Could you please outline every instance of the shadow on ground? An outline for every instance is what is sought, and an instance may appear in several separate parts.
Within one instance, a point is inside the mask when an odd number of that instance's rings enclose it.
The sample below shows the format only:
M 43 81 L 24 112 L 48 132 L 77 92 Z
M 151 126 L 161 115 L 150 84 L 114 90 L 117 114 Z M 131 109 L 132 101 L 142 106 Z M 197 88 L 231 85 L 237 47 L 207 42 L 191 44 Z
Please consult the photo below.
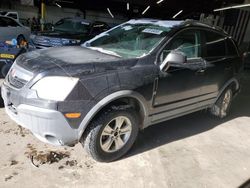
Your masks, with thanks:
M 234 100 L 232 104 L 231 109 L 230 115 L 226 118 L 222 120 L 214 117 L 210 115 L 208 111 L 202 111 L 161 123 L 153 126 L 146 129 L 140 133 L 136 142 L 132 149 L 125 157 L 125 158 L 145 152 L 166 144 L 189 137 L 199 134 L 212 129 L 221 124 L 239 117 L 250 117 L 250 87 L 248 87 L 250 80 L 250 72 L 248 69 L 244 74 L 242 80 L 242 88 L 241 92 Z

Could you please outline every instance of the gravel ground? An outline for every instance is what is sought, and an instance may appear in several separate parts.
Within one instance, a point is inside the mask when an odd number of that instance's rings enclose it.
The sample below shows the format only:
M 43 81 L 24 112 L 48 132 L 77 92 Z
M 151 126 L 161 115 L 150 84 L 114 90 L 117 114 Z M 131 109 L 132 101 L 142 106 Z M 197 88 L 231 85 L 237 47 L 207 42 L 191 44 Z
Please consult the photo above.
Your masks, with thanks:
M 180 118 L 165 122 L 155 126 L 148 128 L 141 133 L 135 145 L 126 157 L 120 160 L 109 164 L 98 163 L 94 161 L 85 154 L 80 144 L 72 148 L 68 147 L 54 147 L 43 143 L 39 141 L 28 131 L 21 128 L 6 115 L 3 108 L 0 108 L 0 187 L 23 187 L 27 188 L 40 187 L 131 187 L 188 187 L 193 188 L 198 187 L 219 187 L 232 188 L 237 187 L 242 184 L 250 178 L 250 108 L 250 90 L 248 87 L 250 80 L 250 73 L 249 71 L 244 74 L 244 86 L 240 95 L 235 99 L 230 116 L 224 120 L 218 120 L 212 117 L 206 112 L 199 112 Z

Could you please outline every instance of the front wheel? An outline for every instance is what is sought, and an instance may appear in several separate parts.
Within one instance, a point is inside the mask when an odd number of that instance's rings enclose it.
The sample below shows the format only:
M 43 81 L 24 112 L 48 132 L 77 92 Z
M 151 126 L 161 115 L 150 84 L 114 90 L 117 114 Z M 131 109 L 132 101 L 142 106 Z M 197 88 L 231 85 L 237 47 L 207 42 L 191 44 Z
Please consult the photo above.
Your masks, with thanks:
M 81 140 L 83 146 L 87 152 L 89 154 L 96 160 L 102 162 L 110 162 L 116 160 L 124 155 L 132 146 L 136 139 L 138 132 L 138 122 L 137 118 L 136 113 L 133 109 L 124 109 L 116 108 L 102 114 L 93 121 L 92 122 Z
M 228 111 L 229 112 L 233 97 L 233 93 L 231 88 L 230 87 L 226 89 L 222 94 L 217 101 L 213 106 L 211 109 L 211 113 L 216 116 L 220 118 L 224 118 L 228 115 Z

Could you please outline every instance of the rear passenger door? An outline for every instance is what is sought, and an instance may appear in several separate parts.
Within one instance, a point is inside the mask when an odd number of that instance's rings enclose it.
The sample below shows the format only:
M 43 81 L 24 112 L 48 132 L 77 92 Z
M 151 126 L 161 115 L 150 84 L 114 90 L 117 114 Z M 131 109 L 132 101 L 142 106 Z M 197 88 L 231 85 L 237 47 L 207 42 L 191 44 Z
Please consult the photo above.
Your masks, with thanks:
M 237 54 L 233 53 L 229 54 L 229 51 L 227 47 L 228 37 L 214 31 L 210 31 L 206 30 L 207 31 L 203 31 L 204 42 L 203 45 L 203 58 L 206 62 L 206 66 L 204 82 L 201 92 L 202 92 L 202 95 L 206 96 L 207 99 L 211 99 L 216 98 L 220 90 L 229 79 L 232 78 L 233 74 L 233 65 L 234 59 Z

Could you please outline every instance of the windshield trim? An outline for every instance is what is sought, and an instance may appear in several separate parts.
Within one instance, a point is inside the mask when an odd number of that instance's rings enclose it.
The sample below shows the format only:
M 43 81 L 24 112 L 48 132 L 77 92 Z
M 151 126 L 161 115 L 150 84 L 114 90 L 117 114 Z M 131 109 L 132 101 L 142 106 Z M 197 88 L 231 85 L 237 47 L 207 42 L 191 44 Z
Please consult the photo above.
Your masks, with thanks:
M 123 57 L 119 55 L 115 52 L 101 48 L 102 47 L 91 47 L 83 46 L 89 49 L 93 50 L 106 54 L 114 56 L 121 58 Z

